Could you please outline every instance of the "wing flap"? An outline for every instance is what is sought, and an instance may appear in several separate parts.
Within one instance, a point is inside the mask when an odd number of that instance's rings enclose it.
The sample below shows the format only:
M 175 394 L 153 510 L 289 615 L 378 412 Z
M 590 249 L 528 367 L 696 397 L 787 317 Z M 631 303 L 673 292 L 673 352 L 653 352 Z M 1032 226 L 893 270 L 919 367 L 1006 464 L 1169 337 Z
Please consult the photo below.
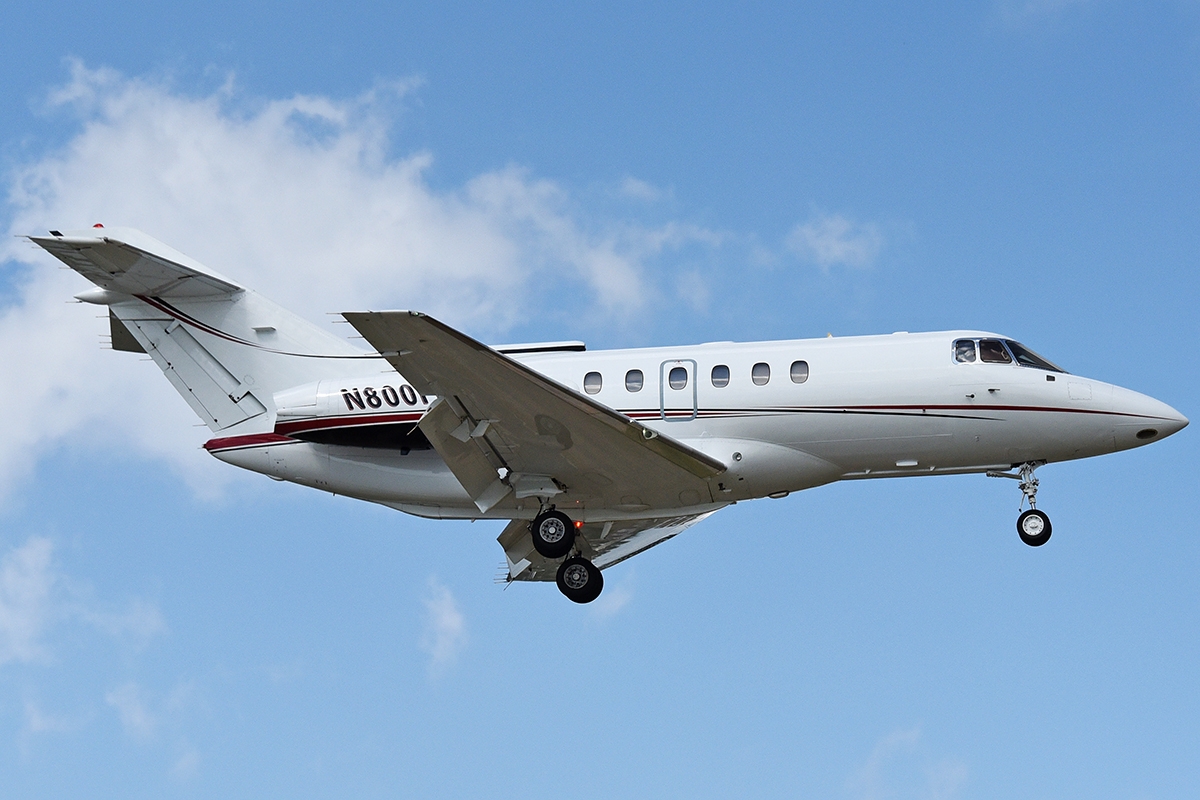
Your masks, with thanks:
M 583 554 L 601 569 L 608 568 L 671 538 L 719 510 L 715 509 L 701 514 L 654 518 L 587 523 L 579 529 L 577 542 Z M 561 560 L 544 559 L 533 547 L 528 520 L 513 520 L 504 529 L 497 540 L 505 551 L 509 581 L 554 581 Z
M 724 472 L 724 466 L 713 458 L 656 432 L 425 315 L 412 312 L 362 312 L 343 315 L 419 392 L 440 397 L 446 403 L 440 420 L 425 433 L 451 466 L 473 461 L 472 474 L 484 475 L 483 462 L 498 476 L 507 469 L 509 484 L 525 476 L 553 480 L 564 496 L 555 502 L 634 510 L 649 508 L 673 509 L 715 502 L 708 480 Z

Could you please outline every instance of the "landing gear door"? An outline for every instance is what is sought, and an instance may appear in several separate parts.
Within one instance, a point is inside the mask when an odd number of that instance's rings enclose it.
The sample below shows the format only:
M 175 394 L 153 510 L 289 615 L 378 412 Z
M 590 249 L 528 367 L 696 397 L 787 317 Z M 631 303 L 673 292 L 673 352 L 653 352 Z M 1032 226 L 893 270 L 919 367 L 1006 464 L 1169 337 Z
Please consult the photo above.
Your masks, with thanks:
M 688 421 L 697 418 L 697 398 L 696 361 L 688 359 L 663 361 L 660 366 L 660 406 L 661 418 L 666 421 Z

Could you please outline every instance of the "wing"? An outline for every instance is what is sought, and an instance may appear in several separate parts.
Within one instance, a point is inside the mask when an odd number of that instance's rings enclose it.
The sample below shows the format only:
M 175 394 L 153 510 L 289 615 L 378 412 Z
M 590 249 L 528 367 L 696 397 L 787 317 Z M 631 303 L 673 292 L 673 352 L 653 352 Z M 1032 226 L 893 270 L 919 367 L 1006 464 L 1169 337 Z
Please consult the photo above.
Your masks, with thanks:
M 483 512 L 503 502 L 502 508 L 522 508 L 524 498 L 552 498 L 560 508 L 615 509 L 626 512 L 681 510 L 715 502 L 711 480 L 725 472 L 722 463 L 650 429 L 427 316 L 413 312 L 344 313 L 345 318 L 420 392 L 439 397 L 419 426 Z
M 103 289 L 130 295 L 184 299 L 234 294 L 245 290 L 184 255 L 138 231 L 114 228 L 106 231 L 101 229 L 46 237 L 28 237 L 36 244 Z
M 585 524 L 579 529 L 576 541 L 584 555 L 601 569 L 607 568 L 674 536 L 715 512 L 715 510 L 696 515 Z M 529 520 L 512 520 L 497 539 L 505 551 L 507 562 L 507 581 L 554 581 L 561 560 L 548 560 L 535 551 L 529 534 Z

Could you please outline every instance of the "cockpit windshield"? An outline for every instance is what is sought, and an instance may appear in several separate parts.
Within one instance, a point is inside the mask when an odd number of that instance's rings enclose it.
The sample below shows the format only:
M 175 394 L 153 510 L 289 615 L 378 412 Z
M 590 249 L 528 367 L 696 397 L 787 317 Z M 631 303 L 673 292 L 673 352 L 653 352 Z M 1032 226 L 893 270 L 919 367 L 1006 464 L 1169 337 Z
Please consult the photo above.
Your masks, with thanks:
M 988 339 L 959 339 L 954 342 L 953 347 L 954 360 L 959 363 L 974 363 L 978 357 L 979 362 L 997 364 L 1016 364 L 1027 367 L 1065 374 L 1066 371 L 1035 353 L 1019 343 L 1012 340 Z
M 1019 364 L 1025 366 L 1061 373 L 1065 373 L 1066 371 L 1015 341 L 1005 340 L 1006 344 Z
M 986 363 L 1012 363 L 1012 358 L 1001 341 L 996 339 L 982 339 L 979 342 L 980 360 Z

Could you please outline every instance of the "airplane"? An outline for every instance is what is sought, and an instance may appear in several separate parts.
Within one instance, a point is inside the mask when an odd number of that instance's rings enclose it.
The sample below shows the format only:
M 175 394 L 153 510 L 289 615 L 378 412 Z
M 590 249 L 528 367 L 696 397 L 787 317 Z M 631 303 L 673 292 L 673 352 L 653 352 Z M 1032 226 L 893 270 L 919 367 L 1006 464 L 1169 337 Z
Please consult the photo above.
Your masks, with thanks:
M 762 497 L 778 498 L 835 481 L 971 473 L 1017 479 L 1022 498 L 1017 528 L 1021 542 L 1038 548 L 1052 536 L 1050 519 L 1036 504 L 1039 466 L 1139 447 L 1172 436 L 1189 421 L 1169 405 L 1125 388 L 1069 373 L 1003 334 L 970 330 L 594 351 L 575 341 L 490 346 L 415 310 L 346 312 L 342 316 L 374 350 L 365 351 L 137 230 L 94 228 L 26 237 L 96 285 L 75 299 L 108 307 L 113 350 L 147 353 L 214 435 L 204 446 L 214 457 L 244 469 L 428 518 L 508 520 L 498 538 L 505 555 L 505 581 L 551 581 L 574 603 L 591 603 L 603 589 L 603 570 L 667 540 L 730 504 Z

